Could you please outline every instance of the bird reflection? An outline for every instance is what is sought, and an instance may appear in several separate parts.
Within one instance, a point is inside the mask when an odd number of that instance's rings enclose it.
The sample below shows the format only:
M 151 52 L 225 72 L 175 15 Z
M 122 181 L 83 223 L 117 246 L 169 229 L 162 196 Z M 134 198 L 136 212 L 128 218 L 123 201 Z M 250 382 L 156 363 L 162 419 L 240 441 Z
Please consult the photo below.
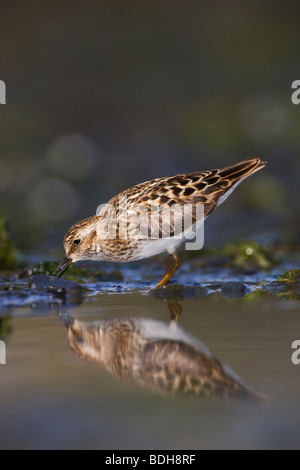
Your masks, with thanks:
M 79 356 L 84 359 L 102 365 L 113 375 L 125 382 L 157 392 L 173 395 L 192 395 L 204 397 L 225 398 L 233 397 L 253 401 L 266 407 L 268 400 L 261 394 L 251 391 L 227 365 L 223 365 L 207 348 L 203 343 L 180 327 L 177 322 L 181 307 L 170 305 L 171 320 L 169 324 L 148 318 L 134 317 L 119 317 L 99 320 L 94 322 L 83 322 L 65 315 L 64 320 L 68 328 L 68 338 L 71 349 Z

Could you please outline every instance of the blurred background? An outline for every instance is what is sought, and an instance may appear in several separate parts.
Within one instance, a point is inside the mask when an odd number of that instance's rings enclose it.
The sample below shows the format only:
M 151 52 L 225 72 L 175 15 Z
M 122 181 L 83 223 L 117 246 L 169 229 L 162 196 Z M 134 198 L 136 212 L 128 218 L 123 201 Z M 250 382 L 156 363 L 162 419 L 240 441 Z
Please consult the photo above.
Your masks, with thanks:
M 268 167 L 242 185 L 206 226 L 206 242 L 223 244 L 224 239 L 269 232 L 299 230 L 300 106 L 291 104 L 292 82 L 300 78 L 299 41 L 299 1 L 243 1 L 183 2 L 177 1 L 151 2 L 131 1 L 41 2 L 30 0 L 26 2 L 1 2 L 0 27 L 0 79 L 5 81 L 7 89 L 6 105 L 0 105 L 0 208 L 8 219 L 13 240 L 20 251 L 53 254 L 62 253 L 62 237 L 69 226 L 78 220 L 95 214 L 97 206 L 127 187 L 155 177 L 215 168 L 235 163 L 251 156 L 258 156 L 269 162 Z

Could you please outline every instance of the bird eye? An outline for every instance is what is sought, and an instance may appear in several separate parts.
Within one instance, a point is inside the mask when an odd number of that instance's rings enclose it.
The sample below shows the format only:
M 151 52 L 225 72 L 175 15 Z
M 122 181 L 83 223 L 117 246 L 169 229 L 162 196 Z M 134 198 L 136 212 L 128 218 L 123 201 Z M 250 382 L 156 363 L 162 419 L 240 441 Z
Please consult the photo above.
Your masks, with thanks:
M 72 242 L 76 245 L 79 245 L 81 243 L 81 239 L 76 239 Z

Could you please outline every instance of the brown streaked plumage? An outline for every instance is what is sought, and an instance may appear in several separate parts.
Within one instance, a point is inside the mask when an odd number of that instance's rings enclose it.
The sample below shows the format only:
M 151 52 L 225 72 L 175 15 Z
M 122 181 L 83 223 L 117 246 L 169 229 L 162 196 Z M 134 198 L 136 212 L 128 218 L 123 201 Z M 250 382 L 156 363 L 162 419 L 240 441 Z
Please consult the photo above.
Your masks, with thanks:
M 268 406 L 268 399 L 261 394 L 251 391 L 227 365 L 222 365 L 200 341 L 182 329 L 173 320 L 169 325 L 159 321 L 138 317 L 118 317 L 111 319 L 104 319 L 94 322 L 86 323 L 68 318 L 68 338 L 71 349 L 80 357 L 103 366 L 113 375 L 127 383 L 156 392 L 173 395 L 193 395 L 203 397 L 227 399 L 232 397 L 252 401 L 262 406 Z
M 231 193 L 242 181 L 264 167 L 266 163 L 257 158 L 251 158 L 239 163 L 222 169 L 184 174 L 163 178 L 156 179 L 142 183 L 124 191 L 110 200 L 105 206 L 100 214 L 89 218 L 75 224 L 68 231 L 64 239 L 64 246 L 66 255 L 53 274 L 59 276 L 74 262 L 82 260 L 100 260 L 118 262 L 124 262 L 142 259 L 167 251 L 169 256 L 165 274 L 158 286 L 165 285 L 181 265 L 175 249 L 193 234 L 207 216 L 211 214 Z M 183 213 L 186 209 L 189 217 L 187 227 L 183 222 Z M 181 239 L 175 238 L 177 227 L 181 227 Z M 203 212 L 200 221 L 197 210 L 200 206 Z M 138 217 L 138 223 L 139 237 L 136 236 L 136 221 Z M 168 210 L 172 211 L 166 224 L 166 214 Z

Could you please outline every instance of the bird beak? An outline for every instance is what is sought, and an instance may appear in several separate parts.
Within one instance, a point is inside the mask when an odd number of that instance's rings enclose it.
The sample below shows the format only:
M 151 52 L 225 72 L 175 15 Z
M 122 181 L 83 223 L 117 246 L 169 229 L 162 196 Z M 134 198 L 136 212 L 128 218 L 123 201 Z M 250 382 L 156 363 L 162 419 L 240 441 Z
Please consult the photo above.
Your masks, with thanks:
M 55 270 L 52 275 L 53 276 L 59 275 L 57 276 L 60 277 L 68 268 L 73 262 L 72 259 L 65 256 Z

